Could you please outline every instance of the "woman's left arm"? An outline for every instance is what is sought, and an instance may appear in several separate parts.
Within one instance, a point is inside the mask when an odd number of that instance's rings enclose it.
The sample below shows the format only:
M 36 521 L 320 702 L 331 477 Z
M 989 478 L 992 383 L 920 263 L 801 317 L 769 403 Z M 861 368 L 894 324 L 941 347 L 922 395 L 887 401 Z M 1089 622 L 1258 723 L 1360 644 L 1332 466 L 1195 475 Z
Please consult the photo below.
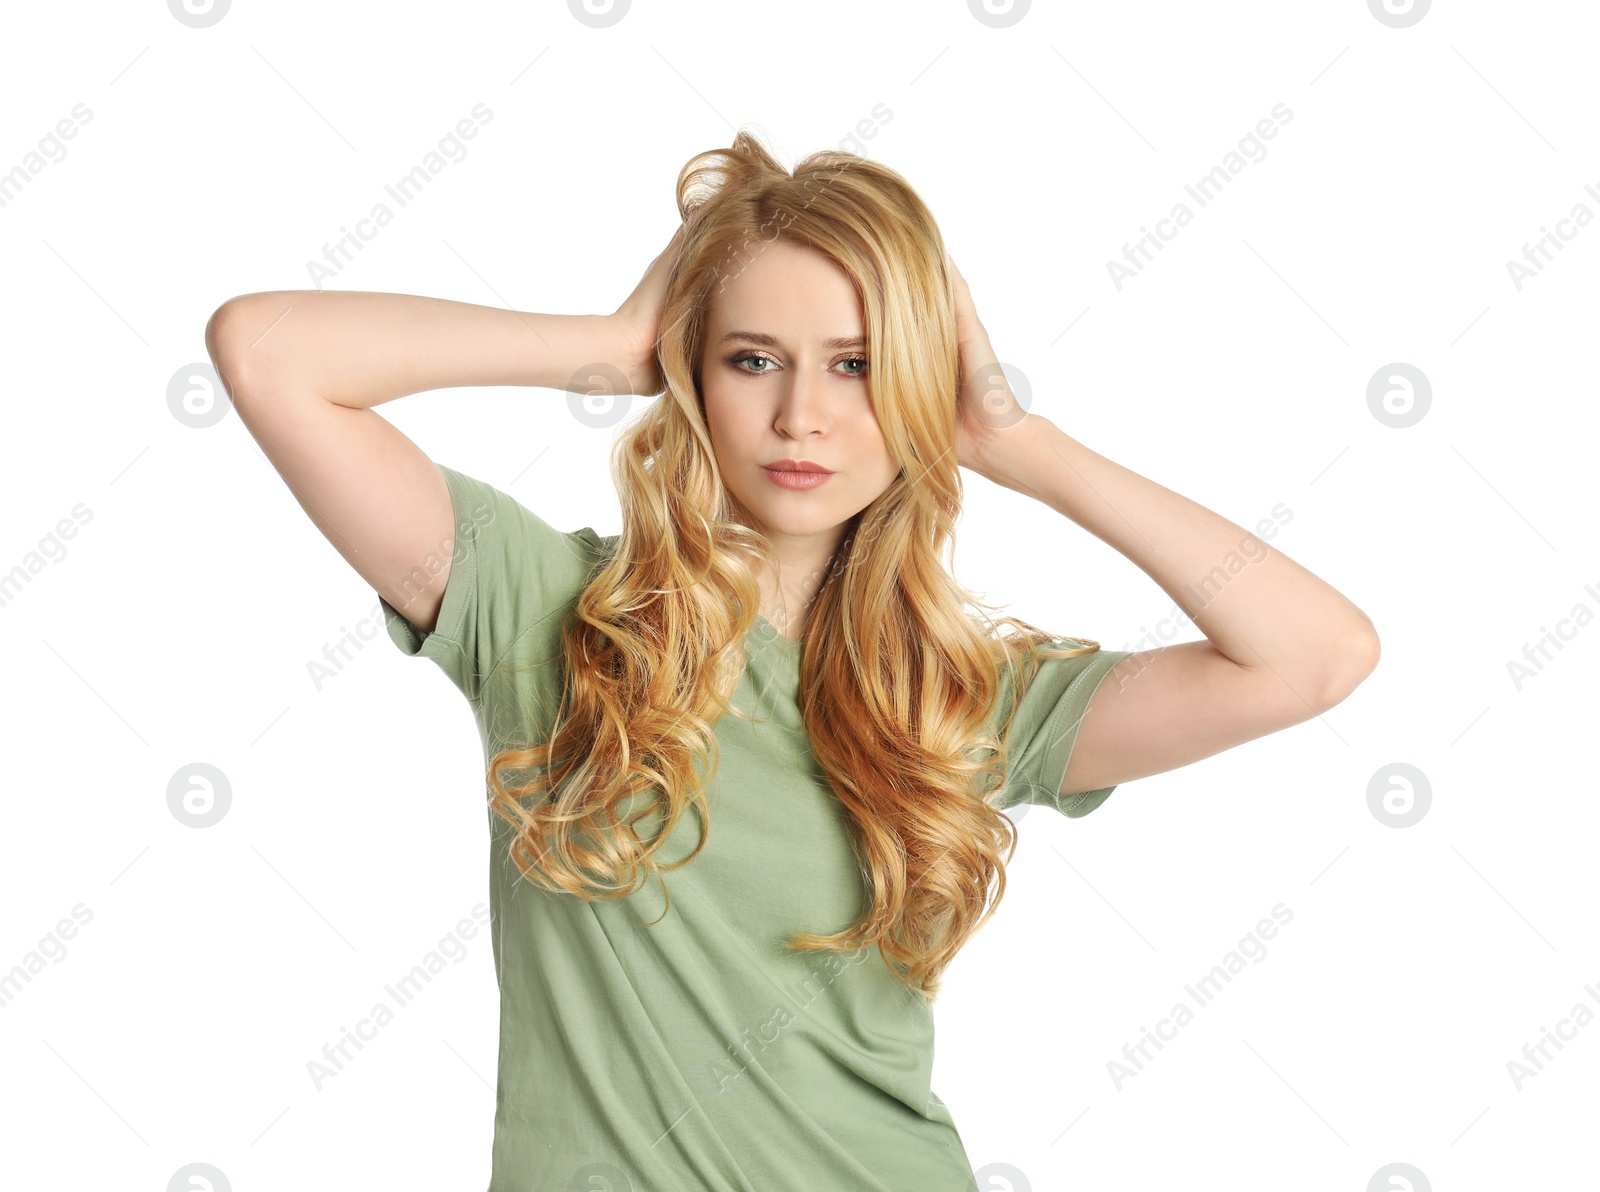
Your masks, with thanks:
M 1210 510 L 1098 454 L 1044 418 L 1021 410 L 1004 379 L 963 278 L 954 271 L 963 382 L 956 423 L 959 462 L 993 482 L 1039 500 L 1119 551 L 1153 579 L 1201 630 L 1207 640 L 1140 651 L 1120 664 L 1098 688 L 1078 733 L 1061 794 L 1090 790 L 1169 770 L 1319 715 L 1345 699 L 1375 668 L 1380 652 L 1372 620 L 1332 586 L 1243 528 Z

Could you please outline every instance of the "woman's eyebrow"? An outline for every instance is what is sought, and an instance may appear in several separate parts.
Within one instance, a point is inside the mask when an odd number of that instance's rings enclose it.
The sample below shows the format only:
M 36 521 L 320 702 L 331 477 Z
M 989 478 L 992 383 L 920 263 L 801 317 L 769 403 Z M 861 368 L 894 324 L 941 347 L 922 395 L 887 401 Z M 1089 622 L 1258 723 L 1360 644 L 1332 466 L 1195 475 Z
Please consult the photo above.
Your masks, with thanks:
M 735 330 L 725 334 L 720 342 L 725 343 L 735 340 L 742 340 L 769 347 L 782 347 L 777 337 L 763 333 Z M 833 349 L 859 347 L 863 348 L 868 345 L 864 336 L 829 338 L 821 342 L 822 348 Z

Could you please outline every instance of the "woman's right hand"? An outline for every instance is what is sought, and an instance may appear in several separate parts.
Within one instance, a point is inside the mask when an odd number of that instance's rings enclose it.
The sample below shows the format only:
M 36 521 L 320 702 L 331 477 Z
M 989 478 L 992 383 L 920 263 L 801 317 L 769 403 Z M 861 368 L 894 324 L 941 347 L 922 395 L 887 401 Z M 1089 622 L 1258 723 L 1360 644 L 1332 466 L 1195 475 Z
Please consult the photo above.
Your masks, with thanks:
M 668 274 L 678 258 L 685 232 L 685 225 L 680 224 L 667 246 L 652 262 L 633 291 L 617 310 L 608 318 L 612 325 L 622 358 L 619 362 L 628 379 L 631 393 L 648 396 L 659 394 L 665 388 L 655 349 L 661 332 L 660 321 Z

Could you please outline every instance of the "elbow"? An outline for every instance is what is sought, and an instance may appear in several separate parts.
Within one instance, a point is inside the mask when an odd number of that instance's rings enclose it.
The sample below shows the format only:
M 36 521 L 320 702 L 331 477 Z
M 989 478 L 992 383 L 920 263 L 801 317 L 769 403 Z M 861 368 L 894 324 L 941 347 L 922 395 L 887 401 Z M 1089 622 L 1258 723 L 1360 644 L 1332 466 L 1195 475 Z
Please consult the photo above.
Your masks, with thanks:
M 204 328 L 203 337 L 207 353 L 214 367 L 220 368 L 220 361 L 222 350 L 224 315 L 227 306 L 226 302 L 212 312 Z
M 204 340 L 208 355 L 230 399 L 237 405 L 249 368 L 252 343 L 261 336 L 267 325 L 262 319 L 255 295 L 247 294 L 228 299 L 213 311 L 205 327 Z
M 1329 651 L 1327 672 L 1319 692 L 1321 701 L 1325 708 L 1331 708 L 1347 698 L 1376 670 L 1381 654 L 1379 638 L 1370 621 L 1366 621 L 1361 627 L 1338 640 L 1337 644 Z

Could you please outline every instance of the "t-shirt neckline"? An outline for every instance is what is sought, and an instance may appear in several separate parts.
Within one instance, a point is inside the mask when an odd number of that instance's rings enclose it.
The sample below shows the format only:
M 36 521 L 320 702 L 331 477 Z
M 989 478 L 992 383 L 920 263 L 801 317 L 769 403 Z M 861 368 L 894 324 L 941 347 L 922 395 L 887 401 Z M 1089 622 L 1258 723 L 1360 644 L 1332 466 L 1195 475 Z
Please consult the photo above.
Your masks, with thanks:
M 798 655 L 803 642 L 784 635 L 764 616 L 757 614 L 749 633 L 762 645 L 775 644 L 780 651 L 787 655 Z

